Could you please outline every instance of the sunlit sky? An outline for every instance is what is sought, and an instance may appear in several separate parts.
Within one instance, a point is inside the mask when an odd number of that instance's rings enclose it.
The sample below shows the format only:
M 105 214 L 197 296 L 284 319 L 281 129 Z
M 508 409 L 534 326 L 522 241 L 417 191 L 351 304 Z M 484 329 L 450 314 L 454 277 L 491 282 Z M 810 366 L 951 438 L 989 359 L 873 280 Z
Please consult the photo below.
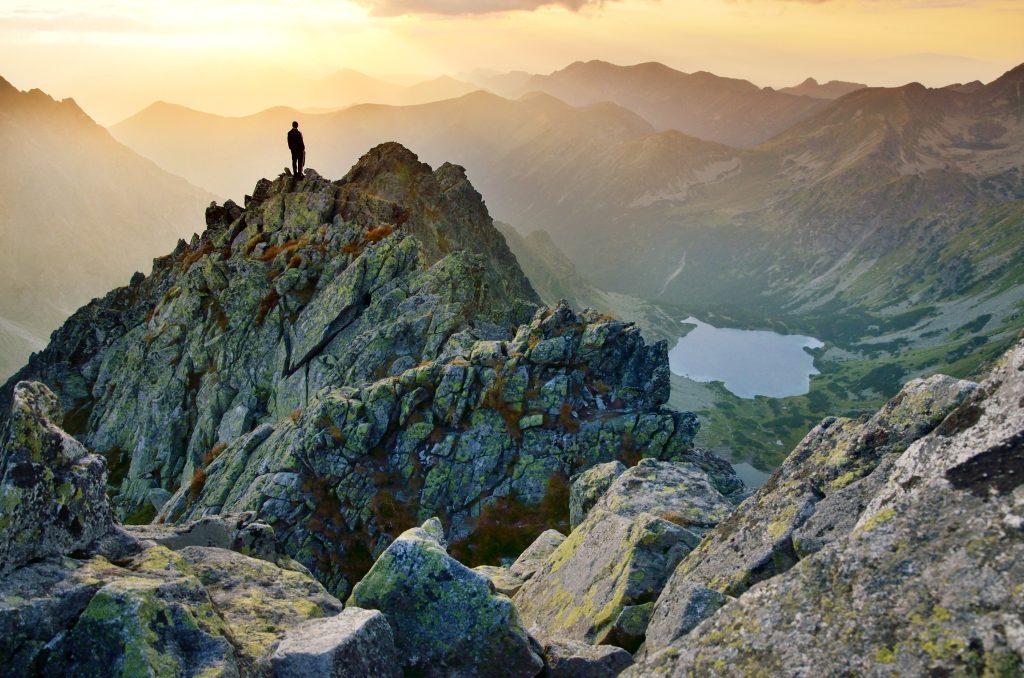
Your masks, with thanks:
M 602 59 L 622 64 L 657 60 L 684 71 L 706 70 L 776 87 L 796 84 L 808 76 L 892 86 L 914 80 L 933 86 L 978 79 L 988 81 L 1024 60 L 1024 0 L 561 0 L 545 4 L 539 0 L 0 0 L 0 74 L 21 89 L 38 87 L 59 98 L 71 96 L 100 123 L 113 124 L 160 98 L 223 114 L 245 114 L 273 104 L 304 106 L 308 102 L 279 100 L 288 81 L 319 78 L 346 67 L 379 76 L 458 75 L 477 69 L 550 72 L 577 60 Z

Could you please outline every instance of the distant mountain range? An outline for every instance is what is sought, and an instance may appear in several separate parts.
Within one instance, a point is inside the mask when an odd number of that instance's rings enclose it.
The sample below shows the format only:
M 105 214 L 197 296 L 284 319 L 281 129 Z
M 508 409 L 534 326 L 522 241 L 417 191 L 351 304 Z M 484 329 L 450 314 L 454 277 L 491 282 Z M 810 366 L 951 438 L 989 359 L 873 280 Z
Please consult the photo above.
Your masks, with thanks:
M 833 100 L 857 90 L 867 88 L 865 84 L 833 80 L 826 83 L 819 84 L 814 78 L 809 77 L 799 85 L 779 89 L 778 92 L 800 96 L 806 96 L 816 98 Z
M 30 351 L 40 349 L 51 331 L 79 306 L 117 285 L 126 284 L 134 271 L 150 269 L 152 257 L 173 246 L 176 239 L 189 236 L 212 196 L 178 177 L 174 177 L 113 139 L 108 132 L 90 119 L 72 100 L 56 101 L 39 90 L 21 92 L 0 77 L 0 238 L 4 244 L 0 254 L 0 375 L 10 375 L 26 361 Z
M 254 173 L 275 176 L 288 160 L 283 137 L 293 117 L 301 121 L 309 150 L 309 165 L 327 176 L 340 176 L 364 148 L 383 140 L 398 140 L 433 164 L 447 158 L 464 165 L 494 215 L 530 237 L 505 236 L 544 297 L 559 295 L 625 316 L 637 299 L 658 308 L 640 321 L 693 314 L 725 326 L 769 327 L 824 339 L 811 395 L 786 401 L 791 414 L 781 416 L 764 402 L 738 401 L 730 426 L 743 419 L 744 436 L 727 441 L 760 458 L 763 468 L 812 422 L 826 413 L 873 410 L 906 379 L 941 368 L 958 376 L 976 373 L 1016 335 L 1024 309 L 1024 101 L 1024 66 L 988 84 L 969 83 L 930 90 L 916 83 L 896 88 L 860 87 L 829 100 L 852 83 L 804 83 L 797 87 L 820 96 L 789 94 L 707 74 L 682 74 L 657 64 L 623 67 L 589 61 L 544 77 L 510 73 L 505 84 L 533 91 L 513 100 L 478 90 L 457 98 L 411 106 L 360 105 L 328 113 L 305 115 L 284 107 L 241 118 L 227 118 L 158 103 L 110 129 L 114 137 L 166 168 L 223 196 L 241 201 Z M 669 128 L 657 111 L 675 114 L 701 130 L 749 136 L 735 146 Z M 575 102 L 598 101 L 581 107 L 536 89 L 552 89 Z M 658 82 L 668 97 L 657 106 Z
M 549 75 L 534 75 L 510 95 L 536 91 L 547 93 L 571 104 L 580 106 L 605 101 L 611 101 L 639 114 L 660 130 L 677 130 L 689 135 L 738 147 L 753 146 L 768 139 L 823 108 L 827 103 L 816 95 L 800 96 L 757 86 L 746 80 L 721 77 L 708 72 L 684 73 L 659 63 L 646 63 L 630 66 L 620 66 L 601 61 L 577 62 Z

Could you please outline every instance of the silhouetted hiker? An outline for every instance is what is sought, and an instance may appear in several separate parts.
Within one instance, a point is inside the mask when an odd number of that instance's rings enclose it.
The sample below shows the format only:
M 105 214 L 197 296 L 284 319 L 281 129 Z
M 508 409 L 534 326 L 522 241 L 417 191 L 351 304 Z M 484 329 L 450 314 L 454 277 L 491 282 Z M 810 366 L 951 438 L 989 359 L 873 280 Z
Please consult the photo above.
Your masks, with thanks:
M 291 152 L 292 160 L 292 171 L 294 176 L 301 178 L 305 159 L 305 147 L 302 133 L 298 129 L 299 125 L 297 121 L 293 121 L 292 128 L 287 135 L 288 145 Z

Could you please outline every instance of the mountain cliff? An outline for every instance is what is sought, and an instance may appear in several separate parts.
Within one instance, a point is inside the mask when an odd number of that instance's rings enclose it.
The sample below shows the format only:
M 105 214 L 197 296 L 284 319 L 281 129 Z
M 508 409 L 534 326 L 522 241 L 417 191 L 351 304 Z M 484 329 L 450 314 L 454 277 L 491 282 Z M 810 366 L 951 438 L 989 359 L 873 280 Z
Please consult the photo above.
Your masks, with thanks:
M 148 268 L 152 258 L 189 232 L 212 196 L 168 173 L 114 140 L 107 131 L 95 123 L 72 100 L 56 101 L 39 90 L 21 92 L 0 77 L 0 143 L 4 150 L 0 159 L 0 238 L 4 241 L 0 263 L 0 375 L 6 378 L 25 362 L 30 352 L 44 347 L 48 335 L 78 306 L 128 280 L 134 271 Z
M 690 448 L 696 425 L 692 415 L 663 409 L 669 392 L 666 343 L 646 345 L 636 327 L 590 311 L 543 307 L 460 166 L 446 164 L 433 170 L 396 142 L 372 148 L 341 180 L 332 183 L 313 172 L 258 182 L 243 208 L 229 201 L 206 210 L 207 230 L 155 262 L 153 271 L 79 310 L 4 388 L 6 398 L 21 379 L 46 383 L 60 399 L 64 428 L 108 460 L 113 505 L 122 520 L 174 522 L 213 513 L 251 511 L 273 524 L 286 550 L 336 593 L 345 592 L 399 532 L 433 515 L 443 515 L 453 551 L 473 564 L 515 554 L 550 522 L 566 519 L 560 502 L 571 474 L 598 461 L 645 457 L 688 458 L 708 469 L 727 495 L 742 487 L 726 462 Z

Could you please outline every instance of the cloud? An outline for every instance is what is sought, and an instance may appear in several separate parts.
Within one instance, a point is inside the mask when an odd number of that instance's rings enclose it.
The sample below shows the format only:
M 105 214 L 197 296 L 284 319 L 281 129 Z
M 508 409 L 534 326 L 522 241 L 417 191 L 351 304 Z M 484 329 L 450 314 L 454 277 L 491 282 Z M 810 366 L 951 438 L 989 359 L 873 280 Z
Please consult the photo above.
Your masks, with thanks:
M 483 14 L 518 11 L 535 11 L 542 7 L 557 6 L 576 12 L 586 7 L 599 7 L 612 0 L 358 0 L 358 2 L 369 9 L 372 16 L 387 17 L 424 14 L 449 16 Z

